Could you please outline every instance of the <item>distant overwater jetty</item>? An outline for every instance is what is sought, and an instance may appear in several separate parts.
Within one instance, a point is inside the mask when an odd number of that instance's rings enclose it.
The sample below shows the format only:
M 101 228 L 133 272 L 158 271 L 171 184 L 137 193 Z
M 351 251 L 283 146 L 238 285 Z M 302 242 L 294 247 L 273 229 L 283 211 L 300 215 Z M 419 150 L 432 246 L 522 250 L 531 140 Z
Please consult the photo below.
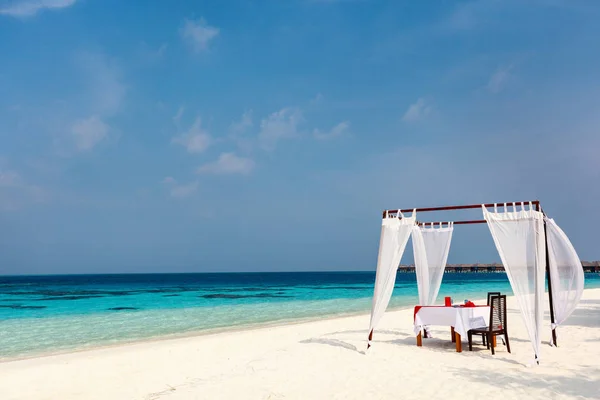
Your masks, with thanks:
M 477 264 L 449 264 L 446 266 L 445 273 L 503 273 L 505 272 L 502 264 Z M 585 273 L 600 273 L 600 261 L 583 261 L 582 265 Z M 413 264 L 409 265 L 400 265 L 397 272 L 414 273 L 415 269 Z

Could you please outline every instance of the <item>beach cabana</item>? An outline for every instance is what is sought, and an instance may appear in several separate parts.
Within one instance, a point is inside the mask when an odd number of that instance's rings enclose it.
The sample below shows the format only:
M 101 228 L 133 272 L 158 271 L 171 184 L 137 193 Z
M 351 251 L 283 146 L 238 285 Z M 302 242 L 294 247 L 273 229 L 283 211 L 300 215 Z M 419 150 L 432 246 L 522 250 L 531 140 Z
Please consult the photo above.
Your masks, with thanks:
M 552 338 L 552 343 L 556 346 L 556 327 L 565 321 L 577 306 L 583 292 L 584 280 L 582 264 L 574 248 L 566 235 L 554 221 L 546 216 L 537 200 L 528 202 L 498 203 L 408 209 L 384 210 L 383 216 L 373 301 L 367 346 L 370 347 L 373 334 L 389 303 L 394 288 L 397 270 L 408 241 L 412 237 L 420 306 L 434 305 L 441 284 L 450 246 L 454 226 L 483 223 L 487 224 L 514 293 L 533 348 L 536 360 L 539 365 L 543 311 L 543 299 L 547 277 Z M 443 211 L 473 209 L 482 208 L 483 219 L 448 222 L 421 222 L 417 220 L 417 213 L 433 211 Z

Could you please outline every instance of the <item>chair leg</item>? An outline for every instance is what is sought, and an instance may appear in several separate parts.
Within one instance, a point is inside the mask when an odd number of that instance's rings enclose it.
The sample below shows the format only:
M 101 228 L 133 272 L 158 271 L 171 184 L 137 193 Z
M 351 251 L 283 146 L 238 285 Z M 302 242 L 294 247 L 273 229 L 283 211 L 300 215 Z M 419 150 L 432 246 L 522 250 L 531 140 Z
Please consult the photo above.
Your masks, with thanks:
M 507 350 L 510 354 L 511 352 L 510 347 L 509 340 L 507 332 L 505 332 L 504 336 L 506 343 Z
M 494 342 L 493 344 L 492 334 L 490 333 L 488 337 L 488 343 L 490 344 L 491 348 L 492 355 L 495 355 Z
M 472 334 L 469 330 L 468 335 L 468 339 L 469 351 L 472 351 Z
M 482 343 L 485 347 L 486 343 L 486 335 L 482 335 Z

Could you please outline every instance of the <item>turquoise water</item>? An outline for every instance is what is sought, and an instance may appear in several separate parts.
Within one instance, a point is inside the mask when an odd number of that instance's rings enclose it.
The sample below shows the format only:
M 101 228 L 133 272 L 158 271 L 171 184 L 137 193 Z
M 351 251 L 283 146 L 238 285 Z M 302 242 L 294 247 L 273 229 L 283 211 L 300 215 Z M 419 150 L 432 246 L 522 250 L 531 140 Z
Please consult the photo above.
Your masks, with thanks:
M 94 347 L 153 338 L 300 320 L 343 314 L 366 313 L 370 311 L 375 275 L 369 272 L 323 273 L 192 274 L 82 275 L 74 276 L 0 277 L 0 360 Z M 512 294 L 506 275 L 502 273 L 458 273 L 445 275 L 438 299 L 441 303 L 444 296 L 452 296 L 457 303 L 466 299 L 484 298 L 489 290 Z M 390 307 L 406 307 L 418 303 L 415 274 L 399 273 Z M 600 287 L 600 274 L 586 274 L 586 288 Z

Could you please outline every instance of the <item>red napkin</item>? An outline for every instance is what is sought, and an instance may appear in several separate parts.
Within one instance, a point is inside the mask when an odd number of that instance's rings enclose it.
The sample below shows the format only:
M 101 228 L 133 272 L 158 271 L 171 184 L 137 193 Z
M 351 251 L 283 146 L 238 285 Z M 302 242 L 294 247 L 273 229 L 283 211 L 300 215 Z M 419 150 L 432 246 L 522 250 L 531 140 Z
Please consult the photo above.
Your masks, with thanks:
M 415 306 L 414 311 L 414 319 L 416 319 L 416 315 L 421 308 L 423 306 Z
M 473 302 L 469 301 L 467 301 L 464 306 L 467 307 L 476 307 L 476 306 Z

